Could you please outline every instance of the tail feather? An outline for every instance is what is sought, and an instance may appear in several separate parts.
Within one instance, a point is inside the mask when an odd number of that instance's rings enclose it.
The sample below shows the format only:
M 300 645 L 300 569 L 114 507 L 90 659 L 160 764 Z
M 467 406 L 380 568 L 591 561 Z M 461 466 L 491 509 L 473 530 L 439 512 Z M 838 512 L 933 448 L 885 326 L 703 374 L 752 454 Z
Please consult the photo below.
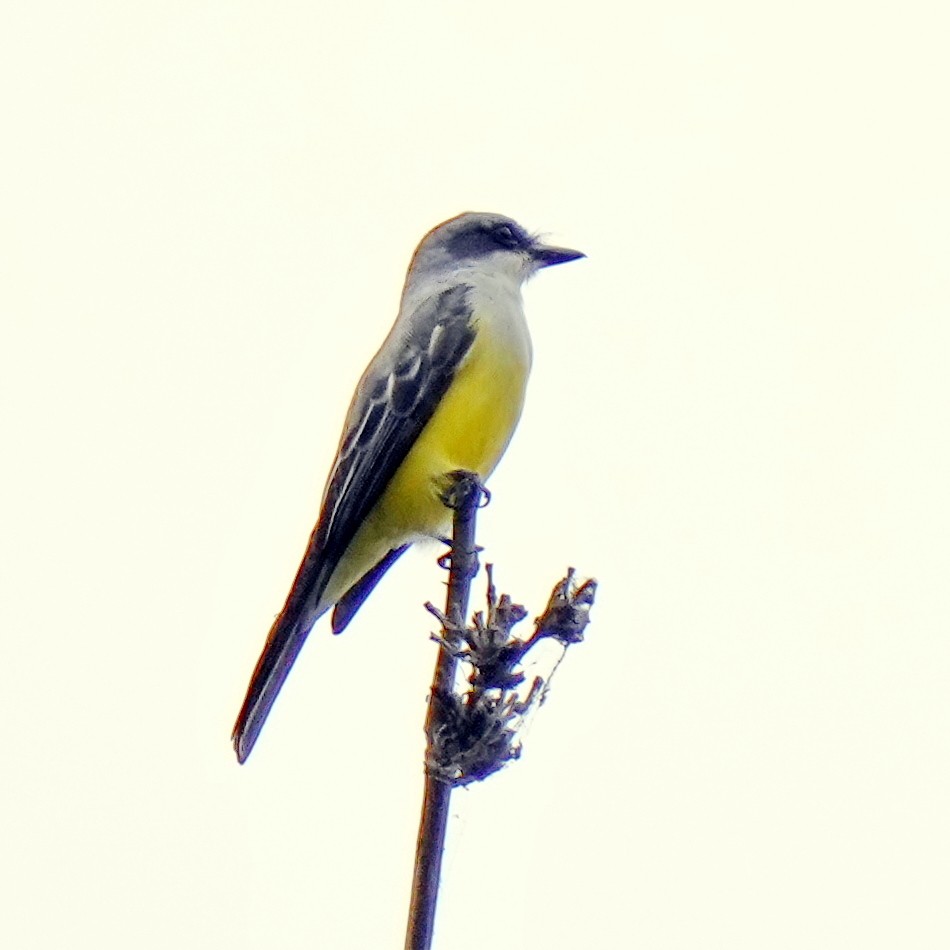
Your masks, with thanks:
M 245 699 L 232 733 L 233 746 L 239 762 L 243 764 L 250 755 L 279 692 L 314 625 L 320 617 L 334 606 L 334 601 L 325 602 L 326 588 L 337 562 L 322 556 L 313 539 L 305 556 L 284 607 L 272 626 L 250 681 Z M 409 546 L 405 544 L 388 552 L 379 562 L 339 598 L 333 620 L 333 631 L 338 633 L 345 627 L 384 574 Z
M 330 608 L 330 604 L 317 611 L 283 611 L 274 622 L 251 679 L 246 697 L 232 732 L 232 741 L 239 763 L 244 763 L 255 745 L 265 721 L 287 676 L 315 622 Z

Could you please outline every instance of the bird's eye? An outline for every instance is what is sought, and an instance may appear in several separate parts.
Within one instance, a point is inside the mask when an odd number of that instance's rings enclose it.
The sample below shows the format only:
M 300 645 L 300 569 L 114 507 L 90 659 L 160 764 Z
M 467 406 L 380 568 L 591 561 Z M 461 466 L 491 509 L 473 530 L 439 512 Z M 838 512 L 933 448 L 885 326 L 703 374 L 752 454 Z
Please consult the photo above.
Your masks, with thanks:
M 498 243 L 507 248 L 514 248 L 520 245 L 518 237 L 509 225 L 499 225 L 494 230 L 494 236 Z

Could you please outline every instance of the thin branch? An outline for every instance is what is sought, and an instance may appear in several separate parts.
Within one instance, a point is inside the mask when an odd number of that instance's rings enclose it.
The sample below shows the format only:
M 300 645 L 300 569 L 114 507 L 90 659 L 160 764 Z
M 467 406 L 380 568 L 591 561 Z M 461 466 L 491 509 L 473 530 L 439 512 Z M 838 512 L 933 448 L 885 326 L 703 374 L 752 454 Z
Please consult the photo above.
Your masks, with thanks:
M 439 562 L 450 571 L 445 614 L 431 604 L 425 605 L 441 624 L 441 632 L 433 638 L 439 647 L 426 721 L 426 776 L 415 863 L 405 950 L 431 950 L 441 868 L 452 789 L 483 780 L 521 755 L 520 735 L 529 717 L 545 699 L 554 670 L 525 685 L 524 658 L 540 641 L 550 639 L 561 645 L 561 659 L 568 646 L 582 641 L 598 585 L 592 579 L 578 585 L 573 567 L 555 586 L 543 614 L 535 620 L 534 633 L 525 641 L 515 636 L 512 629 L 527 617 L 527 611 L 505 594 L 497 595 L 490 564 L 486 568 L 488 583 L 486 611 L 476 613 L 470 625 L 467 620 L 470 586 L 478 568 L 475 528 L 476 510 L 487 493 L 473 473 L 454 472 L 442 501 L 454 511 L 451 550 Z M 456 688 L 460 663 L 465 672 L 466 688 Z
M 452 786 L 427 765 L 422 811 L 418 836 L 406 938 L 405 950 L 431 950 L 434 921 Z M 475 474 L 468 472 L 454 472 L 443 500 L 453 511 L 453 535 L 449 557 L 450 567 L 446 610 L 443 626 L 444 634 L 455 631 L 453 639 L 458 640 L 465 627 L 471 582 L 478 569 L 475 529 L 476 513 L 483 497 L 488 497 Z M 445 643 L 438 653 L 425 725 L 428 746 L 431 750 L 443 699 L 453 693 L 457 665 L 456 644 Z

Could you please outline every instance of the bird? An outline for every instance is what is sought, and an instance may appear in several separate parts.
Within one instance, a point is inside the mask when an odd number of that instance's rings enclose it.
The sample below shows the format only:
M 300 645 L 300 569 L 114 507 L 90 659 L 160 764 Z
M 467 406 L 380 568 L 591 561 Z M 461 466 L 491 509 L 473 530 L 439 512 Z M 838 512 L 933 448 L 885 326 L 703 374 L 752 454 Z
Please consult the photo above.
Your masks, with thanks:
M 510 218 L 497 213 L 465 212 L 438 225 L 423 237 L 411 258 L 395 324 L 357 383 L 325 489 L 319 515 L 286 601 L 269 632 L 231 736 L 238 763 L 245 763 L 293 664 L 317 620 L 332 609 L 331 630 L 340 634 L 383 576 L 412 543 L 428 538 L 446 538 L 452 515 L 442 500 L 449 472 L 469 471 L 486 481 L 507 448 L 521 414 L 533 353 L 522 302 L 521 285 L 540 269 L 585 257 L 581 251 L 547 244 Z

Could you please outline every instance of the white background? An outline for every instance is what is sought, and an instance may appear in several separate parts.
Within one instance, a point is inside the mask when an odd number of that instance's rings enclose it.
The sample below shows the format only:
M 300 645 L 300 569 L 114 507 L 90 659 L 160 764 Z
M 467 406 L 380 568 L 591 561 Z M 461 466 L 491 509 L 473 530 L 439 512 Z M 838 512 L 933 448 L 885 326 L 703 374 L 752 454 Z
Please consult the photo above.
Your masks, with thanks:
M 523 420 L 478 530 L 502 586 L 536 613 L 568 563 L 602 582 L 587 643 L 570 652 L 517 766 L 457 797 L 436 943 L 439 948 L 943 948 L 948 946 L 950 661 L 950 450 L 950 223 L 945 4 L 765 3 L 259 3 L 10 3 L 3 16 L 0 296 L 3 447 L 0 940 L 8 948 L 400 948 L 421 787 L 421 724 L 433 653 L 423 601 L 441 596 L 435 548 L 405 557 L 341 639 L 316 630 L 247 766 L 236 766 L 227 738 L 249 675 L 310 532 L 353 384 L 394 318 L 406 262 L 425 230 L 463 209 L 501 211 L 590 257 L 543 273 L 525 291 L 536 362 Z

